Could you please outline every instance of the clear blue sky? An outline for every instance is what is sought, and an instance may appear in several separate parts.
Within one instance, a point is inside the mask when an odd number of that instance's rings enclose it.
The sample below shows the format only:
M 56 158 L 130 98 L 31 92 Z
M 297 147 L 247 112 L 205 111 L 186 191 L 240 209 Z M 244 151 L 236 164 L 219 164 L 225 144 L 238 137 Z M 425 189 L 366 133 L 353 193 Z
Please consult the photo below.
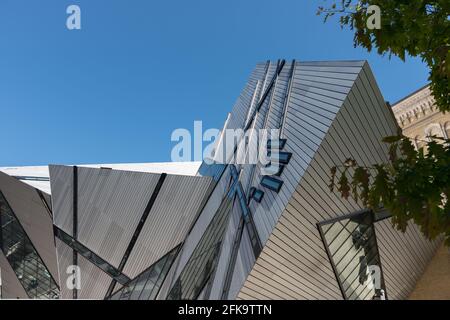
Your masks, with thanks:
M 352 32 L 340 29 L 336 20 L 323 24 L 322 18 L 315 15 L 317 6 L 323 1 L 303 0 L 228 0 L 224 1 L 200 0 L 155 1 L 145 0 L 38 0 L 0 0 L 0 133 L 1 139 L 0 166 L 90 163 L 146 162 L 169 161 L 171 148 L 175 145 L 170 140 L 171 132 L 176 128 L 193 129 L 193 120 L 202 120 L 205 128 L 220 128 L 256 63 L 260 61 L 279 58 L 309 60 L 368 59 L 386 100 L 394 102 L 427 83 L 427 68 L 417 59 L 410 59 L 406 63 L 353 48 Z M 71 4 L 78 4 L 82 11 L 82 30 L 70 31 L 66 29 L 66 7 Z

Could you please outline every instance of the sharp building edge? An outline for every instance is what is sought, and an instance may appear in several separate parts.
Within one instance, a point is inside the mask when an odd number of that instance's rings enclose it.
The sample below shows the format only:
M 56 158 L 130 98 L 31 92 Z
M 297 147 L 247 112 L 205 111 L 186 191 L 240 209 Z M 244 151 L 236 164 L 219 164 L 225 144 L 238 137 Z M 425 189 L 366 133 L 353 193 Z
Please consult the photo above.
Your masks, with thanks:
M 225 163 L 197 163 L 123 164 L 0 168 L 0 261 L 2 298 L 118 299 L 122 300 L 183 299 L 407 299 L 441 243 L 441 239 L 428 242 L 415 226 L 411 224 L 405 234 L 395 230 L 390 226 L 390 214 L 382 208 L 375 212 L 365 209 L 360 203 L 343 199 L 328 189 L 330 168 L 350 157 L 365 165 L 387 161 L 388 150 L 381 138 L 397 133 L 398 125 L 393 113 L 381 94 L 367 61 L 335 61 L 313 62 L 277 60 L 258 63 L 228 116 L 224 129 L 277 129 L 281 136 L 269 142 L 269 154 L 279 153 L 278 170 L 268 175 L 264 164 L 241 164 L 232 159 Z

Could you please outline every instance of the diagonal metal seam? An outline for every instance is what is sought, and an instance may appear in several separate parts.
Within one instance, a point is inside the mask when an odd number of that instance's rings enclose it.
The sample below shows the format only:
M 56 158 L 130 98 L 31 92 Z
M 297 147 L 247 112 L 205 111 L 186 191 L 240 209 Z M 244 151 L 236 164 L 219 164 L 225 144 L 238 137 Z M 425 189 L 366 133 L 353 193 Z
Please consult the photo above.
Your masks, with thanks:
M 86 259 L 91 263 L 114 279 L 116 279 L 119 283 L 123 285 L 130 281 L 130 278 L 121 272 L 102 258 L 97 254 L 87 247 L 78 241 L 61 229 L 54 224 L 54 232 L 55 236 L 64 243 Z M 88 254 L 83 253 L 88 251 Z
M 286 60 L 282 59 L 280 63 L 277 66 L 277 68 L 270 82 L 261 98 L 256 107 L 246 126 L 244 128 L 244 132 L 248 130 L 250 127 L 252 122 L 253 122 L 256 115 L 257 114 L 264 103 L 272 88 L 275 82 L 284 66 Z
M 284 126 L 287 116 L 287 110 L 289 103 L 289 102 L 291 95 L 293 81 L 295 69 L 296 59 L 292 60 L 291 67 L 289 73 L 288 83 L 286 89 L 284 97 L 283 106 L 280 115 L 279 124 L 278 122 L 278 127 L 280 130 L 280 137 L 283 137 L 284 130 Z
M 277 66 L 276 70 L 266 91 L 258 104 L 254 118 L 255 118 L 267 98 L 269 99 L 267 109 L 264 115 L 263 122 L 263 128 L 267 127 L 267 122 L 271 109 L 273 105 L 273 101 L 275 89 L 281 72 L 285 64 L 285 60 L 277 60 Z M 248 216 L 244 216 L 245 223 L 252 243 L 254 254 L 257 259 L 262 250 L 262 244 L 258 234 L 256 226 L 253 220 L 252 214 L 249 212 Z M 251 169 L 248 188 L 247 189 L 247 194 L 252 183 L 254 177 L 256 166 L 254 165 Z M 246 193 L 244 193 L 241 183 L 236 186 L 241 190 L 238 190 L 238 197 L 243 195 L 247 201 Z M 245 200 L 245 205 L 249 211 L 248 207 Z
M 260 109 L 269 94 L 285 63 L 285 59 L 280 61 L 282 62 L 278 61 L 277 68 L 269 84 L 263 94 L 246 126 L 245 125 L 244 131 L 248 129 L 254 119 L 255 116 Z M 248 208 L 242 208 L 244 214 L 242 215 L 246 217 L 245 221 L 247 226 L 253 222 L 251 218 L 248 214 L 249 213 Z M 238 194 L 238 196 L 244 196 L 245 194 L 243 191 L 242 185 L 240 183 L 233 186 L 236 190 L 234 192 Z M 115 283 L 111 283 L 110 287 L 108 290 L 109 296 L 114 288 Z M 259 238 L 257 233 L 255 231 L 254 235 L 260 247 L 261 247 Z M 240 192 L 236 191 L 240 186 Z M 230 166 L 235 169 L 234 165 Z M 242 202 L 242 199 L 237 200 Z M 258 255 L 255 251 L 256 257 Z M 226 165 L 223 171 L 225 171 Z
M 340 222 L 344 219 L 353 219 L 367 215 L 370 217 L 369 227 L 363 232 L 366 233 L 370 229 L 373 231 L 369 239 L 374 241 L 374 247 L 371 248 L 369 252 L 372 257 L 371 260 L 377 258 L 377 261 L 380 268 L 381 278 L 381 287 L 384 291 L 385 297 L 387 300 L 386 286 L 385 288 L 384 276 L 382 268 L 381 257 L 379 253 L 377 239 L 376 241 L 376 236 L 374 212 L 371 210 L 364 209 L 347 215 L 340 216 L 327 220 L 317 223 L 317 227 L 323 243 L 326 252 L 330 262 L 338 284 L 339 288 L 344 299 L 349 300 L 348 289 L 344 289 L 342 282 L 346 281 L 348 278 L 358 265 L 356 265 L 346 278 L 341 282 L 340 276 L 343 271 L 347 268 L 350 263 L 346 265 L 344 269 L 339 272 L 337 268 L 337 264 L 333 258 L 333 254 L 330 252 L 329 243 L 327 240 L 325 235 L 329 230 L 324 233 L 323 228 L 326 225 L 334 223 L 340 223 L 344 229 L 347 224 L 344 225 Z M 358 253 L 354 255 L 355 258 L 358 254 Z M 339 262 L 343 259 L 341 258 Z M 363 222 L 359 222 L 360 224 Z
M 219 183 L 218 183 L 221 179 L 227 168 L 227 166 L 223 165 L 221 172 L 217 180 L 217 181 L 212 180 L 209 192 L 207 192 L 197 211 L 194 219 L 190 225 L 190 226 L 185 238 L 187 238 L 192 231 L 195 225 L 199 219 L 201 214 L 206 206 L 206 205 L 214 192 L 216 188 Z
M 130 241 L 122 259 L 117 269 L 122 272 L 129 257 L 133 249 L 142 230 L 152 208 L 156 200 L 164 182 L 167 176 L 167 173 L 162 173 L 160 176 L 158 181 L 147 205 L 137 226 Z M 112 293 L 117 282 L 113 280 L 108 288 L 105 298 L 109 297 Z
M 238 177 L 237 171 L 234 165 L 230 165 L 232 175 L 236 179 L 233 185 L 235 197 L 240 204 L 240 206 L 243 212 L 242 213 L 238 227 L 236 231 L 231 250 L 228 266 L 225 277 L 222 290 L 221 297 L 222 300 L 227 300 L 229 292 L 237 258 L 245 226 L 247 226 L 247 231 L 249 234 L 250 241 L 252 242 L 252 248 L 256 259 L 258 258 L 259 254 L 262 250 L 262 245 L 251 215 L 246 202 L 246 197 Z M 252 241 L 253 238 L 256 241 Z
M 246 194 L 243 189 L 242 184 L 239 182 L 236 186 L 236 190 L 239 198 L 239 202 L 242 202 L 242 197 L 245 198 L 244 204 L 241 203 L 242 210 L 246 212 L 244 215 L 244 219 L 251 241 L 253 245 L 253 249 L 256 259 L 262 250 L 262 245 L 255 225 L 251 214 L 248 208 L 246 199 Z M 269 96 L 268 110 L 265 112 L 263 123 L 263 128 L 266 124 L 266 120 L 270 111 L 273 101 L 273 95 L 278 78 L 285 64 L 285 60 L 283 59 L 277 61 L 277 66 L 274 74 L 271 80 L 254 111 L 252 116 L 250 120 L 244 129 L 244 132 L 248 130 L 255 119 L 256 115 L 259 114 L 261 107 Z M 237 175 L 236 169 L 233 164 L 231 170 L 234 179 L 238 181 L 239 179 Z M 255 169 L 255 166 L 252 166 L 250 176 L 249 185 L 251 185 Z
M 246 199 L 244 199 L 245 208 L 241 206 L 243 213 L 233 242 L 233 246 L 224 283 L 223 286 L 221 299 L 226 299 L 230 287 L 236 261 L 238 251 L 241 242 L 244 226 L 247 226 L 247 231 L 249 234 L 250 240 L 255 239 L 256 243 L 253 249 L 256 259 L 258 258 L 259 254 L 262 250 L 262 245 L 249 209 L 247 205 Z M 283 59 L 277 61 L 277 68 L 271 80 L 247 124 L 244 128 L 244 133 L 249 129 L 256 115 L 265 101 L 275 83 L 285 64 L 285 60 Z M 239 196 L 243 196 L 246 198 L 245 193 L 239 180 L 236 168 L 234 165 L 230 165 L 232 175 L 236 176 L 237 178 L 235 189 L 235 193 Z M 242 198 L 237 200 L 241 202 Z M 235 153 L 237 148 L 235 147 Z
M 274 86 L 273 90 L 270 90 L 270 95 L 270 96 L 266 113 L 264 114 L 263 123 L 263 130 L 267 125 L 268 116 L 272 107 L 273 103 L 274 92 L 276 87 L 276 84 L 278 80 L 278 75 L 281 71 L 283 67 L 279 67 L 281 63 L 279 59 L 277 62 L 277 72 L 275 73 L 276 77 L 274 81 Z M 254 164 L 250 169 L 249 178 L 246 180 L 248 180 L 248 184 L 246 192 L 248 194 L 252 185 L 256 169 Z M 256 113 L 254 117 L 255 117 L 256 120 L 256 116 L 260 114 Z M 266 99 L 269 94 L 267 93 L 265 96 Z M 271 86 L 268 88 L 272 88 L 272 85 L 268 85 Z M 264 102 L 260 104 L 262 105 Z
M 131 282 L 135 281 L 148 271 L 149 269 L 153 268 L 164 259 L 166 259 L 166 260 L 162 269 L 163 270 L 167 264 L 167 256 L 175 252 L 174 257 L 171 262 L 168 269 L 169 271 L 172 266 L 181 250 L 181 248 L 183 244 L 183 242 L 181 242 L 167 253 L 156 261 L 150 266 L 137 275 L 132 279 L 130 279 L 127 283 L 123 284 L 123 287 L 115 291 L 109 296 L 105 298 L 105 300 L 109 300 L 115 295 L 126 287 L 128 286 L 129 287 Z M 164 282 L 167 276 L 168 271 L 164 276 L 162 281 L 160 282 L 162 283 Z M 147 278 L 143 287 L 144 288 L 145 288 L 150 278 Z M 158 295 L 161 288 L 158 288 L 155 296 L 157 296 Z M 141 292 L 137 300 L 140 300 L 140 298 L 143 292 Z M 160 273 L 158 276 L 158 280 L 160 279 L 161 275 Z M 151 293 L 153 293 L 154 288 L 153 287 Z
M 259 88 L 258 84 L 256 85 L 253 98 L 250 101 L 250 103 L 248 109 L 247 114 L 242 125 L 244 128 L 250 119 L 249 118 L 253 112 L 253 107 L 255 104 L 255 109 L 259 102 L 264 89 L 265 84 L 267 80 L 267 75 L 271 62 L 272 61 L 268 60 L 267 59 L 264 71 L 264 76 L 262 79 L 261 87 Z M 256 81 L 260 83 L 260 80 Z M 259 100 L 257 101 L 253 101 L 257 99 Z M 255 96 L 258 95 L 258 97 Z
M 270 91 L 267 96 L 269 97 L 268 100 L 268 104 L 266 112 L 264 114 L 263 119 L 263 123 L 262 127 L 264 128 L 267 127 L 267 122 L 273 106 L 273 102 L 275 94 L 274 94 L 278 84 L 279 76 L 284 66 L 284 63 L 281 67 L 281 62 L 279 59 L 277 62 L 277 70 L 275 79 Z
M 371 211 L 372 219 L 372 226 L 375 240 L 374 238 L 374 240 L 377 253 L 378 257 L 378 261 L 380 270 L 381 278 L 381 287 L 383 288 L 384 292 L 385 299 L 388 300 L 388 296 L 384 276 L 382 260 L 379 250 L 377 238 L 376 234 L 376 230 L 375 223 L 377 222 L 375 219 L 375 215 L 374 211 Z
M 46 199 L 45 198 L 42 191 L 38 189 L 35 189 L 43 204 L 51 219 L 53 216 L 52 211 L 50 206 Z
M 233 277 L 237 257 L 243 233 L 244 227 L 244 220 L 241 216 L 240 220 L 233 244 L 231 252 L 230 260 L 228 265 L 228 269 L 225 276 L 221 297 L 222 300 L 227 300 L 229 291 L 231 285 L 232 275 Z
M 348 299 L 345 292 L 344 288 L 339 278 L 338 271 L 333 259 L 332 260 L 332 255 L 329 249 L 328 243 L 322 228 L 324 224 L 318 223 L 316 224 L 319 233 L 327 255 L 331 265 L 334 274 L 339 288 L 344 300 Z
M 172 267 L 180 252 L 182 247 L 182 243 L 180 243 L 176 248 L 176 252 L 175 253 L 172 260 L 170 262 L 166 260 L 162 269 L 160 270 L 164 270 L 167 264 L 169 263 L 167 271 L 163 274 L 160 273 L 157 280 L 158 282 L 162 274 L 162 280 L 161 280 L 159 288 L 158 287 L 154 296 L 155 301 L 160 292 L 162 287 L 162 285 L 165 281 Z M 152 296 L 155 289 L 153 286 L 152 291 L 150 296 Z M 138 298 L 139 300 L 141 296 L 143 292 L 142 291 Z M 146 286 L 149 280 L 148 278 L 145 284 Z M 171 252 L 175 249 L 172 249 L 168 254 L 173 253 Z M 157 262 L 153 264 L 154 266 Z M 161 259 L 157 261 L 159 262 Z
M 55 285 L 58 290 L 59 291 L 60 291 L 60 287 L 58 282 L 56 281 L 46 263 L 39 252 L 31 239 L 28 235 L 23 226 L 21 221 L 18 218 L 13 209 L 9 203 L 6 197 L 0 189 L 0 195 L 4 200 L 10 211 L 12 215 L 23 232 L 27 240 L 28 240 L 37 256 L 40 260 L 48 273 L 51 279 Z M 3 248 L 3 243 L 2 241 L 3 237 L 0 237 L 0 249 L 4 255 Z M 27 295 L 28 297 L 29 295 L 27 289 L 22 285 L 24 284 L 20 281 L 19 281 L 24 289 Z M 0 235 L 2 235 L 2 227 L 0 224 Z M 5 255 L 6 260 L 10 263 L 9 261 Z
M 241 183 L 239 180 L 239 175 L 235 166 L 236 165 L 230 164 L 233 179 L 235 180 L 234 191 L 237 195 L 238 201 L 243 214 L 244 221 L 248 231 L 250 239 L 252 243 L 252 248 L 256 259 L 262 250 L 262 244 L 257 231 L 255 223 L 254 223 L 252 215 L 249 208 L 247 204 L 247 197 L 244 191 Z
M 13 175 L 12 177 L 18 180 L 23 181 L 34 181 L 49 182 L 50 180 L 50 178 L 49 177 L 45 177 L 27 176 L 17 176 Z

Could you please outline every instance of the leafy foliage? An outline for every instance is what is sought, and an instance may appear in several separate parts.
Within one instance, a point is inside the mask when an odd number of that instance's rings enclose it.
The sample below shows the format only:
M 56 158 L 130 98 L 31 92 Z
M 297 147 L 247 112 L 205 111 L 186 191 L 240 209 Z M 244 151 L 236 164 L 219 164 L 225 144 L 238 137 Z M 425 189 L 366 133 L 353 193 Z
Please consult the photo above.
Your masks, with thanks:
M 352 197 L 357 201 L 361 201 L 366 206 L 373 209 L 378 209 L 382 205 L 392 213 L 392 222 L 397 229 L 405 231 L 410 220 L 414 221 L 420 227 L 423 234 L 430 239 L 434 239 L 438 236 L 444 234 L 447 246 L 450 246 L 450 141 L 433 136 L 426 143 L 426 147 L 416 150 L 410 139 L 402 135 L 383 138 L 384 142 L 388 143 L 391 155 L 388 163 L 375 165 L 371 167 L 361 166 L 351 159 L 347 159 L 342 166 L 332 168 L 330 186 L 331 192 L 336 188 L 343 198 L 348 198 L 352 189 Z M 353 170 L 352 178 L 348 178 L 349 169 Z
M 430 87 L 439 109 L 444 112 L 450 111 L 450 0 L 341 0 L 333 1 L 329 8 L 319 7 L 317 14 L 324 15 L 326 21 L 334 15 L 338 15 L 341 28 L 348 27 L 354 31 L 354 46 L 360 46 L 366 48 L 369 52 L 376 48 L 377 52 L 382 55 L 397 56 L 404 61 L 408 55 L 421 58 L 428 66 L 430 70 L 429 77 Z M 381 29 L 367 29 L 367 21 L 372 14 L 367 10 L 370 5 L 377 5 L 381 10 Z
M 389 163 L 376 165 L 369 167 L 359 166 L 353 159 L 347 159 L 341 167 L 335 167 L 331 169 L 330 191 L 337 189 L 346 200 L 351 195 L 357 201 L 361 201 L 364 205 L 375 209 L 383 204 L 393 215 L 393 224 L 399 229 L 405 231 L 410 219 L 421 227 L 422 233 L 432 240 L 440 234 L 445 234 L 446 242 L 450 247 L 450 141 L 434 137 L 426 143 L 427 152 L 422 149 L 416 150 L 409 139 L 399 134 L 398 136 L 386 137 L 383 141 L 389 144 Z M 375 49 L 381 55 L 396 56 L 403 60 L 408 56 L 419 57 L 428 65 L 430 86 L 437 105 L 442 112 L 450 111 L 450 0 L 341 0 L 332 2 L 329 8 L 319 7 L 317 14 L 324 15 L 326 21 L 331 17 L 338 15 L 341 28 L 348 27 L 354 31 L 354 46 L 361 46 L 370 52 Z M 381 10 L 381 21 L 379 29 L 367 28 L 367 22 L 374 12 L 368 10 L 371 5 L 377 5 Z M 354 173 L 349 180 L 350 171 Z

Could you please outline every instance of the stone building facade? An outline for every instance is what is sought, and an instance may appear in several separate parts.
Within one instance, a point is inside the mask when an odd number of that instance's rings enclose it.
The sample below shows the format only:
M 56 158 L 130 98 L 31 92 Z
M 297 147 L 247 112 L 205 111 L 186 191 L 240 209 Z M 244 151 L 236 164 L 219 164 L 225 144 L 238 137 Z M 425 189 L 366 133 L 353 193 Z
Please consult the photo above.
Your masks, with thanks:
M 424 145 L 424 141 L 426 141 L 428 136 L 435 136 L 447 138 L 450 138 L 450 113 L 443 113 L 439 111 L 431 94 L 429 86 L 428 85 L 413 93 L 396 103 L 392 107 L 393 111 L 396 118 L 405 135 L 414 139 L 415 146 L 420 147 Z
M 393 111 L 398 123 L 406 136 L 413 138 L 416 147 L 422 147 L 428 136 L 437 136 L 446 138 L 450 138 L 450 113 L 443 113 L 439 111 L 431 94 L 429 86 L 425 86 L 393 105 Z M 429 264 L 425 271 L 409 298 L 413 300 L 432 299 L 446 300 L 450 299 L 450 249 L 446 247 L 442 244 L 436 255 Z

